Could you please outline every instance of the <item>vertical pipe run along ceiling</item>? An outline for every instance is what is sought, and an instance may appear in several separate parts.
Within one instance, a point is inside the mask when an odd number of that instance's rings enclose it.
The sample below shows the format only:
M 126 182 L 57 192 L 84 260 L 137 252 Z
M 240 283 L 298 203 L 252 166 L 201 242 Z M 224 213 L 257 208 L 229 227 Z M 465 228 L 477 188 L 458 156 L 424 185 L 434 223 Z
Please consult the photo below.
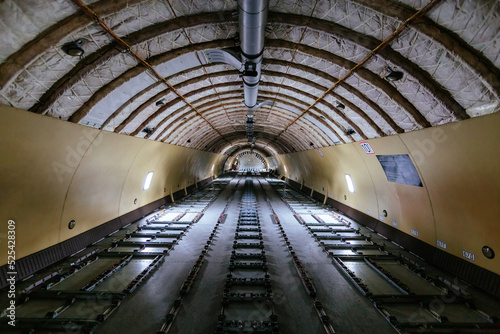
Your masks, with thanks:
M 330 0 L 314 1 L 270 0 L 269 5 L 258 99 L 273 102 L 254 111 L 255 147 L 267 155 L 299 151 L 411 131 L 495 112 L 499 109 L 500 85 L 500 5 L 497 0 L 434 0 L 436 6 L 409 26 L 406 30 L 347 79 L 312 105 L 320 97 L 351 69 L 431 0 Z M 228 155 L 246 145 L 246 108 L 243 99 L 242 79 L 238 70 L 222 62 L 210 62 L 207 50 L 239 47 L 238 2 L 231 0 L 174 0 L 84 1 L 112 31 L 167 80 L 171 87 L 159 80 L 125 48 L 114 39 L 70 0 L 22 1 L 7 0 L 0 4 L 2 47 L 0 51 L 0 103 L 100 129 Z M 82 57 L 70 56 L 63 51 L 64 44 L 84 38 Z M 402 80 L 387 81 L 388 68 L 402 73 Z

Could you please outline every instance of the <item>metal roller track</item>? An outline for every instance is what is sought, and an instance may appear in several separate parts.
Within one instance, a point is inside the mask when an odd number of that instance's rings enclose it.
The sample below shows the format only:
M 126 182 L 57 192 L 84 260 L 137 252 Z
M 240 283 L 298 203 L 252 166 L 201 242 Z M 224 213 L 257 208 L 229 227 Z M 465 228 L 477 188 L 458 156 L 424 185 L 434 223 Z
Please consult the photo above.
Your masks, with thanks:
M 25 292 L 18 300 L 16 332 L 0 324 L 0 333 L 149 333 L 153 334 L 216 333 L 284 333 L 289 334 L 318 333 L 499 333 L 500 303 L 433 267 L 389 240 L 336 211 L 313 200 L 277 179 L 266 179 L 253 172 L 246 172 L 232 179 L 220 178 L 180 201 L 161 209 L 91 245 L 66 261 L 47 269 L 24 282 L 17 283 Z
M 23 290 L 16 303 L 16 327 L 7 327 L 4 320 L 0 325 L 0 331 L 7 333 L 84 333 L 92 333 L 99 330 L 111 315 L 118 311 L 123 302 L 153 275 L 158 268 L 165 265 L 164 260 L 182 238 L 186 238 L 191 227 L 199 221 L 208 207 L 217 197 L 219 192 L 212 186 L 186 198 L 182 201 L 161 209 L 97 242 L 69 259 L 22 283 Z M 226 185 L 218 181 L 218 190 Z
M 434 273 L 440 271 L 435 268 L 426 270 L 422 264 L 422 260 L 394 245 L 390 241 L 333 210 L 292 189 L 287 189 L 285 183 L 275 180 L 269 182 L 280 195 L 282 200 L 293 213 L 297 224 L 302 226 L 324 251 L 328 253 L 333 264 L 344 273 L 344 277 L 363 295 L 369 299 L 386 320 L 398 333 L 500 333 L 498 310 L 492 314 L 481 309 L 474 301 L 481 300 L 484 307 L 489 307 L 488 298 L 477 299 L 460 287 L 461 283 L 455 284 Z

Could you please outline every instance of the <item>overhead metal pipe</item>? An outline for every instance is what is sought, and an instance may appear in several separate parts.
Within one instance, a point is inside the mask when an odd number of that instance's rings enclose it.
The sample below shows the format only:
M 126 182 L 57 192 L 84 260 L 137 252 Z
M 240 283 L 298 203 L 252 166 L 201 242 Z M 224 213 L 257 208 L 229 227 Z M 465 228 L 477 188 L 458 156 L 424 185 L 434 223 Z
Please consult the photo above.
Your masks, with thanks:
M 268 9 L 268 0 L 238 0 L 239 24 L 241 57 L 244 68 L 243 72 L 244 102 L 246 107 L 251 111 L 258 108 L 257 101 L 258 91 L 261 74 L 261 69 L 263 56 L 265 29 L 267 21 Z
M 246 133 L 249 142 L 253 140 L 254 136 L 254 111 L 260 107 L 266 105 L 273 105 L 272 101 L 257 101 L 259 85 L 261 77 L 261 70 L 263 57 L 264 43 L 268 12 L 268 0 L 238 0 L 238 18 L 239 24 L 240 56 L 232 49 L 219 50 L 221 49 L 209 50 L 205 52 L 210 62 L 223 62 L 231 65 L 238 69 L 243 80 L 244 98 L 244 104 L 248 109 L 246 127 Z

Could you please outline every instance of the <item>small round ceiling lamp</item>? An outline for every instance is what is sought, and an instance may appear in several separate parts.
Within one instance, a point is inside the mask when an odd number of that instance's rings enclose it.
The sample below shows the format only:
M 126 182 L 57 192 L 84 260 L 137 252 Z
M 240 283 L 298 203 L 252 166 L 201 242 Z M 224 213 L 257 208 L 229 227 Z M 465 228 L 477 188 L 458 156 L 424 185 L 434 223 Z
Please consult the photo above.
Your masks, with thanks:
M 387 67 L 386 70 L 387 74 L 385 77 L 386 80 L 391 81 L 397 81 L 402 79 L 403 77 L 403 72 L 397 71 L 392 70 L 390 67 Z
M 87 42 L 85 38 L 81 38 L 77 40 L 72 42 L 69 42 L 63 45 L 62 50 L 67 54 L 71 56 L 79 57 L 83 56 L 84 52 L 82 48 L 83 44 Z

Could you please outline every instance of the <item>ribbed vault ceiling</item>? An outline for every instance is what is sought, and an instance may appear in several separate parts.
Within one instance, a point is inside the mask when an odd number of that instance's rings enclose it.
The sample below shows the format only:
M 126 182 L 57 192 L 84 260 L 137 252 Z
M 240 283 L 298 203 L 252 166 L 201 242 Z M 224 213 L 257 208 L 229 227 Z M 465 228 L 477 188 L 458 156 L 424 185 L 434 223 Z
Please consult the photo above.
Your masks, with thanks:
M 261 107 L 255 113 L 256 148 L 267 155 L 299 151 L 406 132 L 465 119 L 498 111 L 500 94 L 500 3 L 496 0 L 443 0 L 345 81 L 309 108 L 311 104 L 430 0 L 324 0 L 314 1 L 270 0 L 259 99 L 273 101 L 274 105 Z M 0 50 L 0 103 L 56 118 L 105 130 L 223 154 L 235 153 L 249 146 L 245 131 L 247 111 L 243 103 L 242 81 L 237 70 L 226 64 L 210 62 L 205 50 L 236 47 L 238 43 L 237 1 L 231 0 L 85 1 L 104 21 L 111 30 L 128 44 L 176 89 L 177 93 L 154 75 L 70 0 L 11 0 L 0 3 L 2 46 Z M 85 38 L 83 58 L 69 56 L 62 49 L 63 44 Z M 403 80 L 389 82 L 381 75 L 388 66 L 404 73 Z

